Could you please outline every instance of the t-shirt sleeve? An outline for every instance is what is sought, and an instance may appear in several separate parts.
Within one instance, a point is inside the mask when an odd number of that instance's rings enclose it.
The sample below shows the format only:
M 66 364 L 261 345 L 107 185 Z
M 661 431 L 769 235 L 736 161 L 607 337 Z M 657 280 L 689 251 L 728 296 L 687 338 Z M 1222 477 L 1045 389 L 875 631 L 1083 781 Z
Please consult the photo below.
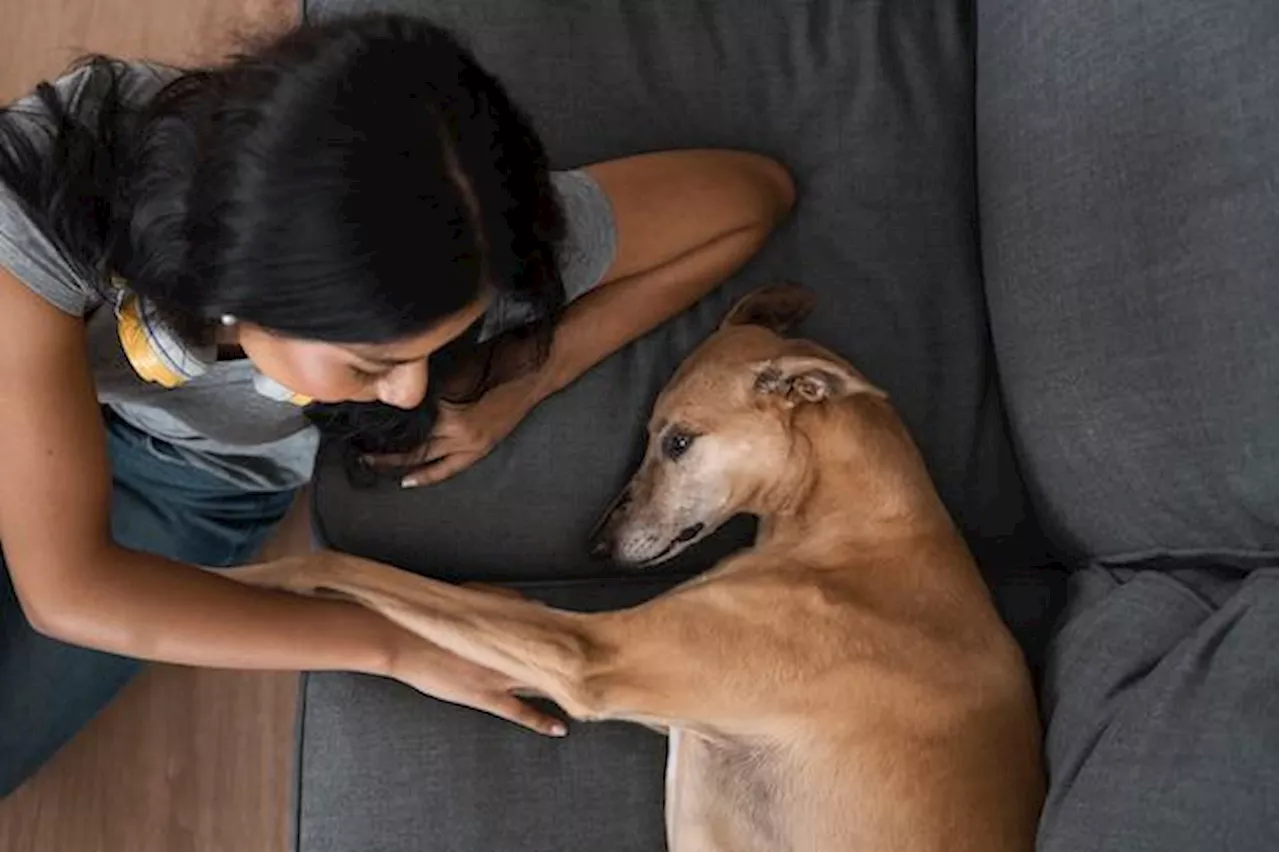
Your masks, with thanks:
M 30 289 L 64 312 L 78 316 L 86 314 L 100 299 L 83 274 L 59 249 L 51 236 L 45 233 L 33 219 L 26 204 L 7 186 L 0 182 L 0 265 Z M 5 113 L 13 132 L 22 134 L 27 142 L 37 149 L 50 142 L 50 130 L 43 105 L 33 94 L 12 105 Z M 54 84 L 62 101 L 72 103 L 79 97 L 87 76 L 87 68 L 58 79 Z
M 53 237 L 40 227 L 27 206 L 10 188 L 0 182 L 0 265 L 33 291 L 61 310 L 82 317 L 101 302 L 101 296 L 92 283 L 93 270 L 84 269 L 60 250 Z M 37 149 L 51 143 L 51 129 L 45 106 L 33 93 L 13 104 L 6 112 L 6 119 L 12 123 L 13 130 Z M 128 65 L 121 81 L 121 95 L 128 103 L 142 103 L 177 73 L 171 69 L 136 63 Z M 63 76 L 53 83 L 61 101 L 75 109 L 86 94 L 92 71 L 87 66 Z
M 26 213 L 24 204 L 6 188 L 0 185 L 0 265 L 31 290 L 62 311 L 77 316 L 83 316 L 100 301 L 100 297 L 74 265 L 66 259 L 49 237 L 45 235 Z
M 616 258 L 617 234 L 611 205 L 607 196 L 596 180 L 583 170 L 553 172 L 550 177 L 553 188 L 558 194 L 565 220 L 565 235 L 559 247 L 559 264 L 566 302 L 571 302 L 597 287 Z M 501 296 L 485 317 L 481 340 L 530 322 L 536 318 L 526 304 L 511 302 Z
M 551 180 L 560 197 L 566 225 L 565 237 L 560 247 L 560 269 L 567 302 L 572 302 L 597 286 L 613 263 L 617 248 L 617 234 L 612 210 L 609 199 L 596 180 L 583 170 L 552 173 Z

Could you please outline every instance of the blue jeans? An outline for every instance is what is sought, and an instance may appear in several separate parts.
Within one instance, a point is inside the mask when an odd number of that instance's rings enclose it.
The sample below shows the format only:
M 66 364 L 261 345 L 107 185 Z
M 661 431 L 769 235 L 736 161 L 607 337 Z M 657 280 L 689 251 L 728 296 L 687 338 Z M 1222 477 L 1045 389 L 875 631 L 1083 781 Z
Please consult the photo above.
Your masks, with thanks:
M 164 445 L 113 417 L 107 416 L 108 447 L 113 476 L 112 531 L 115 541 L 125 547 L 209 567 L 231 566 L 251 559 L 290 507 L 294 492 L 249 493 L 204 471 L 157 453 Z M 13 790 L 88 722 L 139 670 L 139 661 L 68 645 L 36 634 L 21 612 L 7 568 L 0 560 L 0 693 L 0 799 Z

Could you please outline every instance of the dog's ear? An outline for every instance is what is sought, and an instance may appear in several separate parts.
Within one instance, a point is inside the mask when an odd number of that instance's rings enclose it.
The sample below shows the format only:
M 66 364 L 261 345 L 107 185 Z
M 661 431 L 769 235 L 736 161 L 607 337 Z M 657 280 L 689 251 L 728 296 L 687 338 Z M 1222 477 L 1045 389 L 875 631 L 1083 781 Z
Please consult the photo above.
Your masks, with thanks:
M 811 291 L 795 283 L 781 283 L 760 288 L 745 296 L 733 306 L 722 322 L 721 328 L 736 325 L 761 325 L 781 335 L 805 319 L 812 312 L 817 300 Z
M 831 399 L 840 399 L 856 394 L 867 394 L 887 399 L 887 394 L 847 364 L 826 356 L 809 354 L 786 354 L 762 363 L 756 367 L 755 389 L 759 392 L 780 395 L 788 404 L 816 403 Z

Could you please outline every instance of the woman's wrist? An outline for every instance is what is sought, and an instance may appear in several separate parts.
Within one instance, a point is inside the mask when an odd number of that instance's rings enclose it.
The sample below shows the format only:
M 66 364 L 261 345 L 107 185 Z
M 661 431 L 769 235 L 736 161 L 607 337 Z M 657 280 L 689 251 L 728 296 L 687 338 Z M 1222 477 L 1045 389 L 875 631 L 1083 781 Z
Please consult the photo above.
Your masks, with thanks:
M 361 656 L 353 670 L 365 674 L 394 678 L 398 669 L 398 662 L 404 652 L 410 635 L 395 624 L 371 610 L 352 604 L 358 608 L 361 617 L 370 624 L 369 634 L 370 640 L 362 650 Z
M 519 389 L 519 396 L 525 415 L 546 399 L 563 388 L 563 385 L 558 383 L 551 356 L 536 368 L 511 380 L 512 387 Z
M 549 397 L 563 390 L 581 375 L 582 370 L 576 370 L 566 364 L 562 348 L 553 340 L 545 360 L 530 375 L 530 408 L 535 407 Z

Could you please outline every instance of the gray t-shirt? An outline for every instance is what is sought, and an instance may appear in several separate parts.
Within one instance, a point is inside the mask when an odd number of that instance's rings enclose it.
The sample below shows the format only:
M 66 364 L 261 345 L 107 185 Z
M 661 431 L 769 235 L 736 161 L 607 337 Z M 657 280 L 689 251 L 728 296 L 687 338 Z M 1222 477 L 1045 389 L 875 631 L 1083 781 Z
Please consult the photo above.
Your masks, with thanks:
M 21 203 L 4 185 L 0 185 L 0 265 L 58 309 L 85 318 L 92 368 L 99 400 L 131 425 L 156 438 L 152 451 L 190 463 L 252 490 L 280 490 L 296 487 L 310 479 L 319 437 L 295 405 L 265 397 L 254 388 L 254 367 L 246 360 L 210 363 L 206 373 L 173 390 L 144 381 L 136 375 L 121 349 L 113 305 L 105 304 L 98 289 L 59 252 L 53 241 L 36 226 Z M 552 181 L 564 208 L 568 233 L 560 249 L 562 277 L 570 301 L 595 287 L 613 261 L 616 249 L 616 232 L 608 198 L 594 180 L 582 171 L 553 172 Z M 142 65 L 132 66 L 125 83 L 126 97 L 140 104 L 170 80 L 171 72 Z M 484 320 L 484 337 L 532 318 L 515 305 L 498 303 Z M 54 83 L 65 102 L 76 105 L 88 76 L 80 70 Z M 36 113 L 43 108 L 30 96 L 15 104 L 15 110 Z

